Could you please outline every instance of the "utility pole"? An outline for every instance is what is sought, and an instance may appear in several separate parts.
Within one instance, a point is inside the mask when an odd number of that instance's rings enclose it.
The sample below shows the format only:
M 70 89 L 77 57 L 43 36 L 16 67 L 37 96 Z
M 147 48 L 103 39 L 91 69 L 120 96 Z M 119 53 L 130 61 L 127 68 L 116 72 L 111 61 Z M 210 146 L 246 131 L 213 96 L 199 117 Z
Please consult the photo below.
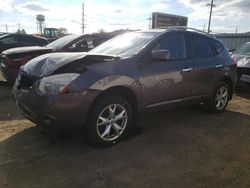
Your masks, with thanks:
M 18 22 L 18 28 L 19 32 L 21 29 L 21 25 L 19 21 Z
M 149 20 L 149 25 L 148 26 L 150 30 L 152 26 L 151 25 L 152 21 L 152 17 L 150 13 L 150 17 L 146 19 Z
M 84 20 L 84 2 L 82 5 L 82 34 L 84 34 L 84 27 L 85 29 Z
M 8 25 L 6 24 L 5 23 L 6 33 L 8 33 Z
M 206 24 L 204 24 L 203 27 L 203 32 L 205 32 L 206 26 Z
M 210 7 L 209 21 L 208 26 L 208 33 L 210 33 L 210 27 L 211 23 L 212 11 L 213 7 L 217 6 L 214 4 L 214 0 L 211 0 L 211 3 L 209 3 L 206 5 Z
M 237 34 L 238 30 L 238 29 L 237 25 L 235 29 L 235 34 Z

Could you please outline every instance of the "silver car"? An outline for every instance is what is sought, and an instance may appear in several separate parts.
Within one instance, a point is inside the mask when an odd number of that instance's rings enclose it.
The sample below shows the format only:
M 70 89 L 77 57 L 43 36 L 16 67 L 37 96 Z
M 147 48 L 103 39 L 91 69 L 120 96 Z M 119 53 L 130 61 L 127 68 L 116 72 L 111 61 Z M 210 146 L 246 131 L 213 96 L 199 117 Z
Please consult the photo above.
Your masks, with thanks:
M 232 56 L 237 62 L 238 78 L 237 85 L 245 87 L 245 86 L 249 87 L 250 85 L 250 42 L 248 42 L 238 48 L 232 55 Z

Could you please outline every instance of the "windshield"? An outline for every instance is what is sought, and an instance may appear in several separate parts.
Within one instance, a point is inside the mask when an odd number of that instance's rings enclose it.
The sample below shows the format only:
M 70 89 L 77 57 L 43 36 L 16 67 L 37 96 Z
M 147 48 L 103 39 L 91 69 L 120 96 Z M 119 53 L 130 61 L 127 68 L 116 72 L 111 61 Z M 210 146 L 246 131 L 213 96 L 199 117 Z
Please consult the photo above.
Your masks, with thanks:
M 138 32 L 134 33 L 129 33 L 121 35 L 102 44 L 94 49 L 90 51 L 90 53 L 94 53 L 108 55 L 113 55 L 123 57 L 130 57 L 136 54 L 148 43 L 155 37 L 160 34 L 159 33 L 149 32 Z
M 54 41 L 51 43 L 47 45 L 47 47 L 51 47 L 57 49 L 61 49 L 66 45 L 78 37 L 80 36 L 74 35 L 69 35 L 64 37 L 63 37 Z
M 250 43 L 247 43 L 243 45 L 237 50 L 236 50 L 235 54 L 246 55 L 250 55 Z

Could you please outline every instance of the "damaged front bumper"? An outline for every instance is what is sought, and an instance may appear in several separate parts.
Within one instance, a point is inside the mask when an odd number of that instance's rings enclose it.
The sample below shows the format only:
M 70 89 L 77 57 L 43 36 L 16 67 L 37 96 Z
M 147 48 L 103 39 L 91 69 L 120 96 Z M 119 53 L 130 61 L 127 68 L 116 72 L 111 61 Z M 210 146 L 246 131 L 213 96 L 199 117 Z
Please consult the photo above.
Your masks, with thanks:
M 75 126 L 75 127 L 84 125 L 87 119 L 87 115 L 91 105 L 95 98 L 99 94 L 99 90 L 90 90 L 79 92 L 75 92 L 59 95 L 49 95 L 47 96 L 40 93 L 37 88 L 40 81 L 36 81 L 32 86 L 28 87 L 20 87 L 19 81 L 20 81 L 19 76 L 14 85 L 13 89 L 13 93 L 16 100 L 17 105 L 24 117 L 30 120 L 36 124 L 49 127 L 61 127 L 66 128 Z

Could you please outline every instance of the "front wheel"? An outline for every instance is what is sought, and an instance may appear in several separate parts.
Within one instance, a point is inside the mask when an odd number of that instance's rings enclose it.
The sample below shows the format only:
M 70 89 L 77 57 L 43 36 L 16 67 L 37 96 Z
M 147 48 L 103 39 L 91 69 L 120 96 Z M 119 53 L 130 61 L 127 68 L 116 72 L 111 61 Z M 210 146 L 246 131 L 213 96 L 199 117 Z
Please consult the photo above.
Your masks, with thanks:
M 227 106 L 229 100 L 229 96 L 231 95 L 230 91 L 231 92 L 227 83 L 223 81 L 221 81 L 216 84 L 212 97 L 207 101 L 207 108 L 210 112 L 215 113 L 220 113 L 224 111 Z
M 87 132 L 90 139 L 94 144 L 102 146 L 107 146 L 115 144 L 127 135 L 132 123 L 132 108 L 129 102 L 125 98 L 117 96 L 110 96 L 97 101 L 92 108 L 89 115 L 87 128 Z

